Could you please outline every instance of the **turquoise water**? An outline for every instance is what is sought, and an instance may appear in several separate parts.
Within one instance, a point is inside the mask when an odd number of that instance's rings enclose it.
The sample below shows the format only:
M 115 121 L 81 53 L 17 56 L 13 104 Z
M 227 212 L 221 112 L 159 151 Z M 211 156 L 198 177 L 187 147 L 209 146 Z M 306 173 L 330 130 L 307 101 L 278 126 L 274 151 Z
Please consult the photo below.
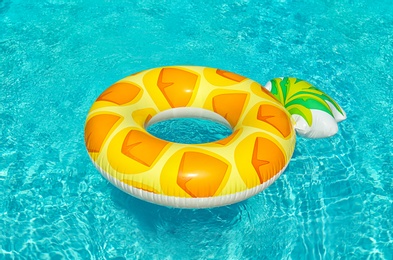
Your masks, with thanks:
M 181 143 L 186 144 L 198 144 L 212 142 L 220 140 L 225 138 L 232 134 L 233 130 L 219 123 L 210 120 L 199 118 L 173 118 L 169 119 L 155 123 L 146 128 L 149 133 L 161 139 L 173 142 Z
M 393 147 L 393 65 L 393 6 L 390 1 L 277 1 L 237 0 L 233 1 L 122 1 L 0 0 L 0 210 L 0 259 L 393 259 Z M 102 91 L 114 82 L 132 73 L 148 68 L 177 64 L 184 64 L 217 67 L 238 73 L 262 83 L 278 76 L 293 76 L 307 80 L 331 95 L 347 111 L 348 119 L 339 124 L 339 133 L 334 137 L 318 140 L 298 139 L 293 158 L 284 174 L 264 192 L 244 202 L 225 207 L 201 210 L 181 210 L 152 205 L 124 194 L 102 178 L 90 161 L 84 147 L 83 134 L 85 116 L 92 103 Z

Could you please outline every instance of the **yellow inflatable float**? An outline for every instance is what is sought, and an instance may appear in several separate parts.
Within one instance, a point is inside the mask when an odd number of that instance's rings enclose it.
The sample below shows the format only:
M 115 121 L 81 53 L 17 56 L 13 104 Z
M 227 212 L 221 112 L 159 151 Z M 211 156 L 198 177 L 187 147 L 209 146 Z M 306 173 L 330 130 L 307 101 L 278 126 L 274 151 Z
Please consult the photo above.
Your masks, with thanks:
M 105 178 L 122 190 L 138 198 L 157 204 L 182 208 L 201 208 L 221 206 L 242 201 L 260 192 L 274 182 L 286 168 L 293 154 L 295 143 L 294 121 L 283 105 L 267 90 L 255 81 L 233 73 L 214 68 L 191 66 L 173 66 L 150 69 L 128 76 L 106 89 L 93 104 L 87 116 L 85 128 L 85 144 L 92 161 Z M 200 144 L 183 144 L 162 140 L 148 133 L 145 129 L 153 123 L 176 117 L 192 117 L 209 119 L 231 127 L 234 131 L 227 138 L 213 142 Z

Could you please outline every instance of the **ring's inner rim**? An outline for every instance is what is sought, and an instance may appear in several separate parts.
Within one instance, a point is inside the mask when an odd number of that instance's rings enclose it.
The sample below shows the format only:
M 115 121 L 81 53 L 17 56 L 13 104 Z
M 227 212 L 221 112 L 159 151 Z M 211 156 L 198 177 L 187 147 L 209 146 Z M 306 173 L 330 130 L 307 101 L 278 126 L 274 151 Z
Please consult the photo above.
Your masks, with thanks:
M 181 107 L 177 108 L 174 108 L 162 111 L 151 118 L 145 125 L 145 129 L 154 124 L 160 122 L 171 119 L 178 118 L 191 118 L 206 119 L 218 123 L 227 127 L 233 131 L 233 127 L 230 124 L 225 118 L 218 114 L 209 110 L 201 108 L 189 107 Z

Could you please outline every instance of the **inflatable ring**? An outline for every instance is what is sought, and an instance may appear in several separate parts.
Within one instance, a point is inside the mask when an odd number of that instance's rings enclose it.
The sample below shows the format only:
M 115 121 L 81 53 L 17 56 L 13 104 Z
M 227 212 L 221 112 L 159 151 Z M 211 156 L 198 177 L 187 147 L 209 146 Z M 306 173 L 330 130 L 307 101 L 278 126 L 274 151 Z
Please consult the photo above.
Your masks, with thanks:
M 268 91 L 255 81 L 239 75 L 219 69 L 191 66 L 172 66 L 151 69 L 134 74 L 119 81 L 104 91 L 93 104 L 87 116 L 85 128 L 85 144 L 92 161 L 105 178 L 122 190 L 138 198 L 157 204 L 182 208 L 203 208 L 227 205 L 244 200 L 262 191 L 274 182 L 286 168 L 293 154 L 296 136 L 291 117 L 283 105 Z M 233 129 L 233 133 L 224 139 L 209 143 L 197 144 L 182 144 L 166 141 L 153 136 L 146 131 L 146 127 L 155 122 L 174 117 L 189 117 L 187 116 L 206 118 L 228 125 Z

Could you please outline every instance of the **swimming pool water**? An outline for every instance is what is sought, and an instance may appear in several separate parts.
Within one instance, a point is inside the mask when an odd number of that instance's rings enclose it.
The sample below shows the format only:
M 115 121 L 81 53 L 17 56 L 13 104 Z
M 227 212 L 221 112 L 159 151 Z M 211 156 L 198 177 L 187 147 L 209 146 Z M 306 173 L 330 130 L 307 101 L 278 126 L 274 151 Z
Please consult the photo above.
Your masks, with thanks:
M 175 118 L 169 119 L 155 123 L 146 128 L 149 133 L 161 139 L 173 142 L 181 143 L 186 144 L 196 144 L 207 143 L 217 141 L 225 138 L 232 134 L 233 130 L 226 126 L 208 119 L 196 118 Z
M 393 161 L 393 88 L 393 6 L 390 1 L 300 1 L 280 0 L 268 1 L 244 0 L 222 1 L 121 1 L 1 0 L 0 5 L 0 201 L 0 259 L 341 259 L 393 259 Z M 232 71 L 263 83 L 277 76 L 294 76 L 311 82 L 334 98 L 347 111 L 348 119 L 339 124 L 339 134 L 328 139 L 312 140 L 298 138 L 293 158 L 284 174 L 264 192 L 244 202 L 220 208 L 197 210 L 172 209 L 143 202 L 120 191 L 102 178 L 91 163 L 84 147 L 83 134 L 85 117 L 90 106 L 100 93 L 114 82 L 132 73 L 153 67 L 176 64 L 210 66 Z

